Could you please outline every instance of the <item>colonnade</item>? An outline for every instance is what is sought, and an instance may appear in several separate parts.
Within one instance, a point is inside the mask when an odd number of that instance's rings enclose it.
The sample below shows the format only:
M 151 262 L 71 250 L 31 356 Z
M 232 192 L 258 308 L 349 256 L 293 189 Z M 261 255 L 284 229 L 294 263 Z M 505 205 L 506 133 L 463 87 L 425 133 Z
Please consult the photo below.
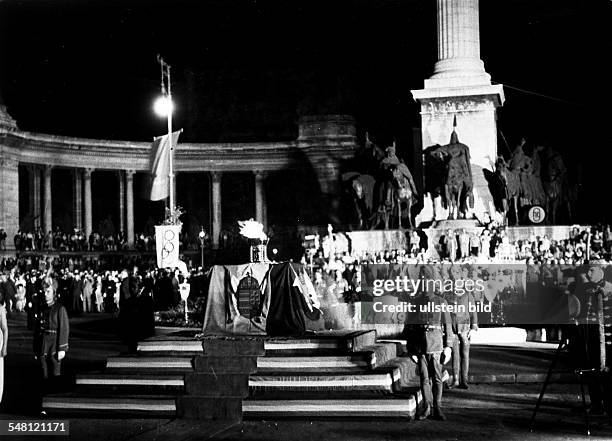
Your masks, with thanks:
M 29 164 L 25 169 L 28 173 L 30 206 L 30 210 L 33 216 L 35 228 L 42 228 L 44 232 L 53 231 L 53 222 L 52 203 L 54 195 L 52 189 L 52 176 L 53 166 L 49 165 L 42 166 L 33 164 Z M 72 217 L 75 228 L 79 228 L 88 236 L 93 231 L 92 198 L 92 174 L 105 169 L 83 168 L 85 169 L 72 169 L 73 182 L 72 203 L 73 210 Z M 126 233 L 128 245 L 133 245 L 135 238 L 134 213 L 134 182 L 135 170 L 128 169 L 115 172 L 118 182 L 119 230 Z M 222 226 L 222 197 L 221 188 L 223 172 L 209 172 L 211 180 L 211 197 L 210 209 L 212 221 L 210 234 L 213 247 L 218 247 L 219 241 L 219 236 Z M 255 219 L 266 226 L 267 220 L 267 211 L 264 186 L 267 173 L 262 171 L 254 170 Z M 41 199 L 41 175 L 43 193 Z

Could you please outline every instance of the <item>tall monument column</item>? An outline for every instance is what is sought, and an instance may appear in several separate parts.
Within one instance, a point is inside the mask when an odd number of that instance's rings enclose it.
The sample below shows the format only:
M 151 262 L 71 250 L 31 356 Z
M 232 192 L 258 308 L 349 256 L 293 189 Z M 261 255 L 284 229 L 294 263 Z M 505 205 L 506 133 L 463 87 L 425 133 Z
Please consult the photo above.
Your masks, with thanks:
M 89 236 L 92 232 L 92 189 L 91 184 L 93 168 L 86 168 L 83 174 L 84 196 L 84 231 L 89 241 Z
M 82 198 L 83 178 L 81 169 L 74 169 L 73 172 L 73 221 L 74 227 L 78 229 L 82 229 Z
M 424 89 L 412 91 L 413 98 L 421 104 L 421 133 L 423 149 L 436 144 L 444 145 L 449 143 L 455 117 L 457 122 L 456 131 L 460 142 L 467 145 L 470 149 L 474 199 L 474 214 L 480 221 L 493 214 L 495 210 L 483 169 L 491 170 L 497 156 L 497 134 L 496 109 L 504 103 L 503 85 L 493 85 L 480 57 L 479 0 L 437 0 L 437 30 L 438 60 L 435 64 L 432 76 L 424 81 Z M 426 199 L 424 209 L 417 217 L 417 222 L 433 220 L 433 208 L 432 201 Z M 446 218 L 447 213 L 437 209 L 438 219 Z
M 264 186 L 265 172 L 259 171 L 254 171 L 255 179 L 255 215 L 256 221 L 261 223 L 265 226 L 266 217 L 265 195 Z
M 44 200 L 43 211 L 44 223 L 44 229 L 45 235 L 52 230 L 52 187 L 51 189 L 52 181 L 52 166 L 46 165 L 43 172 L 44 174 L 43 196 Z M 48 239 L 50 240 L 49 247 L 52 248 L 52 236 Z
M 221 182 L 222 174 L 219 172 L 211 172 L 211 179 L 212 184 L 211 188 L 212 222 L 212 244 L 215 249 L 219 247 L 219 238 L 222 222 Z
M 134 205 L 133 182 L 134 178 L 135 170 L 128 170 L 125 172 L 126 180 L 126 222 L 127 220 L 126 229 L 128 247 L 133 247 L 135 238 L 134 225 Z

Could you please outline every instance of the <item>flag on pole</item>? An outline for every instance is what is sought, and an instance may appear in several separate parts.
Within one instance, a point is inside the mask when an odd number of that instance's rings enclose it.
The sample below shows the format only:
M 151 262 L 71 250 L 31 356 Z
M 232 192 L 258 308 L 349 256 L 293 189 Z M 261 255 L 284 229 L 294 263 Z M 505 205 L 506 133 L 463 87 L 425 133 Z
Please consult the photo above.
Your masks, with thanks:
M 172 133 L 172 146 L 169 141 L 170 136 L 166 135 L 154 138 L 151 148 L 149 164 L 150 164 L 150 183 L 149 187 L 148 198 L 153 201 L 163 200 L 169 196 L 170 151 L 177 145 L 179 135 L 182 130 Z

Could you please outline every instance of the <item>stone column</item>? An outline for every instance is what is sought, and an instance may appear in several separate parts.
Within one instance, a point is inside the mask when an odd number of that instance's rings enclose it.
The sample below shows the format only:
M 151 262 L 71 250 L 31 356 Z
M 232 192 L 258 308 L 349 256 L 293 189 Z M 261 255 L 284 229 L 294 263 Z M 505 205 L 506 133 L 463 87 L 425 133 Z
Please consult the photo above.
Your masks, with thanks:
M 48 232 L 53 230 L 52 221 L 52 166 L 46 165 L 43 170 L 44 178 L 43 192 L 44 192 L 43 199 L 44 197 L 43 214 L 44 221 L 43 223 L 44 233 L 47 234 Z M 52 248 L 52 236 L 49 239 L 49 248 Z
M 32 164 L 27 167 L 28 172 L 29 190 L 29 210 L 33 220 L 32 225 L 35 230 L 41 226 L 41 221 L 40 216 L 41 212 L 40 187 L 41 180 L 40 179 L 40 168 L 36 165 Z
M 124 176 L 124 171 L 118 171 L 117 174 L 119 185 L 119 231 L 126 232 L 125 215 L 125 204 L 126 196 Z
M 486 73 L 483 62 L 480 58 L 479 13 L 479 0 L 437 0 L 437 26 L 438 60 L 435 65 L 433 75 L 425 80 L 424 89 L 412 91 L 413 98 L 421 104 L 421 133 L 422 145 L 424 149 L 436 144 L 445 145 L 449 143 L 455 117 L 457 121 L 456 131 L 460 142 L 469 147 L 474 189 L 474 209 L 472 214 L 482 222 L 496 213 L 483 169 L 490 169 L 497 156 L 497 141 L 496 108 L 502 105 L 504 101 L 503 85 L 491 85 L 490 75 Z M 432 220 L 434 202 L 429 198 L 425 198 L 423 211 L 417 217 L 417 223 Z M 438 220 L 445 219 L 448 213 L 440 209 L 436 212 Z
M 259 222 L 266 226 L 266 210 L 265 199 L 264 180 L 266 175 L 265 172 L 259 171 L 254 171 L 255 179 L 255 219 Z
M 75 228 L 82 229 L 82 225 L 83 209 L 82 211 L 83 202 L 82 198 L 83 192 L 83 179 L 82 170 L 76 168 L 73 172 L 73 222 Z
M 485 71 L 484 64 L 480 57 L 479 10 L 479 0 L 437 0 L 437 28 L 438 60 L 435 64 L 433 76 L 425 82 L 425 88 L 440 87 L 448 87 L 455 84 L 460 86 L 490 84 L 490 75 Z
M 222 223 L 222 212 L 221 189 L 221 183 L 222 173 L 218 172 L 211 172 L 211 193 L 212 193 L 211 197 L 212 227 L 211 235 L 212 239 L 212 244 L 215 249 L 219 247 L 219 239 Z
M 14 248 L 13 238 L 19 229 L 19 175 L 18 162 L 15 158 L 0 157 L 0 228 L 3 228 L 7 234 L 6 245 L 8 249 Z
M 92 232 L 92 224 L 93 220 L 92 215 L 92 188 L 91 184 L 92 176 L 94 169 L 90 168 L 86 168 L 83 173 L 84 195 L 84 232 L 89 241 L 89 236 Z
M 125 174 L 126 178 L 126 230 L 128 246 L 133 248 L 135 239 L 134 224 L 134 206 L 133 183 L 135 171 L 133 170 L 126 170 Z

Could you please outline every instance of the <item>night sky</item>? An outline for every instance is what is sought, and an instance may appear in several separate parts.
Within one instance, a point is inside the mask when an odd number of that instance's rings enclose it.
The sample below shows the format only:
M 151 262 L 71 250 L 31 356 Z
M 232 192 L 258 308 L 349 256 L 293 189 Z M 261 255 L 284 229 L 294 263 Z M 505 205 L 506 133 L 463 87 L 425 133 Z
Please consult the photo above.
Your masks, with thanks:
M 65 1 L 5 0 L 0 2 L 0 92 L 8 110 L 23 130 L 83 137 L 147 141 L 165 131 L 165 122 L 152 115 L 151 105 L 159 90 L 160 75 L 156 55 L 161 53 L 172 66 L 174 96 L 178 107 L 174 126 L 184 128 L 183 142 L 295 140 L 298 115 L 317 113 L 350 113 L 357 118 L 360 136 L 367 129 L 382 145 L 397 137 L 402 155 L 412 148 L 412 129 L 419 126 L 418 108 L 410 96 L 410 89 L 422 88 L 436 61 L 435 0 L 241 0 Z M 609 29 L 612 2 L 605 0 L 481 0 L 481 56 L 493 81 L 511 86 L 506 89 L 507 103 L 499 112 L 500 152 L 506 152 L 505 140 L 513 147 L 522 134 L 534 141 L 549 143 L 562 152 L 571 166 L 582 165 L 588 192 L 606 183 L 609 160 L 609 70 L 604 67 L 612 51 Z

